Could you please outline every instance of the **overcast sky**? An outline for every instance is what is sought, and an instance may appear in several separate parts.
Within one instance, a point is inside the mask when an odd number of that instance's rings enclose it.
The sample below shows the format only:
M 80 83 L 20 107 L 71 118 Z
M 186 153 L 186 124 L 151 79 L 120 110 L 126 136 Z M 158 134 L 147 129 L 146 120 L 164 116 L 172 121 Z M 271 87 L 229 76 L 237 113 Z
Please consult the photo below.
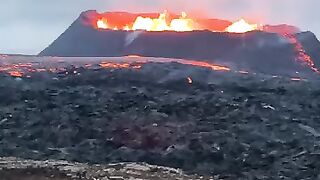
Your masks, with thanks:
M 286 23 L 298 26 L 303 30 L 310 30 L 316 33 L 317 37 L 320 38 L 320 0 L 0 0 L 0 53 L 13 53 L 34 54 L 38 53 L 47 46 L 63 32 L 79 15 L 82 11 L 94 9 L 100 12 L 109 11 L 151 12 L 161 12 L 165 9 L 174 12 L 179 12 L 184 11 L 199 14 L 203 16 L 235 20 L 241 17 L 265 23 L 277 24 L 282 23 Z

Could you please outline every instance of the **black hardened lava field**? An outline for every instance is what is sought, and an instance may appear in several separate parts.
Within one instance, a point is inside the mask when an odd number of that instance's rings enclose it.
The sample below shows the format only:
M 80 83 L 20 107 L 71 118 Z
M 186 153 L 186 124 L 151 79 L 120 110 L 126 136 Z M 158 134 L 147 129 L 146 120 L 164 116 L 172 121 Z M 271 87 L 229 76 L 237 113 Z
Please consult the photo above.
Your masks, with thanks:
M 39 69 L 28 76 L 20 77 L 20 73 L 10 72 L 11 76 L 4 73 L 0 74 L 0 129 L 0 156 L 10 156 L 38 160 L 63 160 L 93 164 L 103 164 L 125 162 L 145 162 L 150 164 L 182 169 L 188 174 L 196 174 L 209 175 L 219 179 L 319 179 L 320 160 L 320 81 L 243 72 L 222 71 L 177 63 L 159 63 L 151 62 L 136 66 L 107 64 L 90 68 L 73 65 L 69 65 L 59 72 L 48 71 Z
M 319 12 L 320 1 L 277 0 L 197 0 L 94 0 L 40 1 L 32 3 L 21 0 L 0 1 L 0 180 L 320 180 L 320 35 Z

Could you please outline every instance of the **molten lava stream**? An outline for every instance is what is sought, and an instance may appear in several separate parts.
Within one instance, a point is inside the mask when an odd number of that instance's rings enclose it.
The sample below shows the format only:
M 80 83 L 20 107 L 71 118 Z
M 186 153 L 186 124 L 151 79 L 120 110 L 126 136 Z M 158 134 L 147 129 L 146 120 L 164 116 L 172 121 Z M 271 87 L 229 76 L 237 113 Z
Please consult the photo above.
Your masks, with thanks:
M 227 67 L 223 66 L 215 65 L 216 64 L 211 64 L 206 62 L 200 61 L 199 61 L 183 60 L 179 60 L 176 62 L 187 65 L 191 65 L 201 67 L 209 68 L 216 71 L 230 71 L 231 69 Z
M 125 62 L 127 63 L 123 63 L 107 62 L 103 62 L 99 64 L 101 66 L 99 67 L 106 68 L 122 69 L 126 69 L 130 68 L 135 69 L 139 69 L 141 68 L 143 63 L 139 62 L 141 63 L 129 63 Z
M 320 73 L 320 72 L 316 67 L 310 55 L 308 55 L 302 44 L 299 41 L 296 36 L 297 35 L 291 34 L 283 34 L 282 36 L 286 38 L 294 47 L 296 55 L 297 55 L 296 58 L 297 60 L 307 66 L 313 71 L 317 73 Z

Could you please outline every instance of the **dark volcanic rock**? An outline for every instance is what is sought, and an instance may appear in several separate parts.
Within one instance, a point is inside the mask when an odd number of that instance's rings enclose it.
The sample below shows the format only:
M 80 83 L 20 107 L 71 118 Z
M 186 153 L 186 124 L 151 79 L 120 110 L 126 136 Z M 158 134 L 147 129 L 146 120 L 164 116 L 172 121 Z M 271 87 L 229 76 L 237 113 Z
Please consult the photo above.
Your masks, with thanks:
M 278 34 L 270 32 L 279 32 L 277 26 L 268 26 L 269 32 L 264 32 L 256 31 L 243 34 L 224 33 L 205 31 L 183 32 L 143 32 L 103 30 L 98 30 L 93 27 L 91 23 L 86 23 L 94 16 L 98 16 L 95 11 L 89 11 L 83 13 L 64 33 L 47 48 L 38 55 L 43 56 L 94 56 L 98 57 L 113 56 L 137 55 L 155 57 L 161 57 L 203 60 L 224 65 L 228 65 L 236 69 L 275 74 L 286 74 L 293 75 L 297 72 L 306 73 L 310 73 L 310 68 L 302 65 L 295 60 L 297 50 L 294 49 L 294 45 L 286 38 Z M 318 67 L 320 62 L 319 50 L 320 46 L 318 39 L 311 33 L 306 37 L 303 33 L 297 35 L 304 48 Z M 285 26 L 288 31 L 295 31 L 293 27 Z
M 298 33 L 297 36 L 298 40 L 300 41 L 302 45 L 305 49 L 308 55 L 310 55 L 310 56 L 314 62 L 316 66 L 316 67 L 320 67 L 320 62 L 319 58 L 320 52 L 320 43 L 316 36 L 311 32 L 301 32 L 303 33 Z
M 180 180 L 201 179 L 210 179 L 210 177 L 202 177 L 195 175 L 187 175 L 180 171 L 182 170 L 158 166 L 154 166 L 143 163 L 122 163 L 106 165 L 94 165 L 90 166 L 86 164 L 74 163 L 63 161 L 53 161 L 55 160 L 39 161 L 25 160 L 14 158 L 0 158 L 0 172 L 1 180 L 124 180 L 128 179 L 151 180 L 160 180 L 164 179 L 171 180 L 182 179 Z
M 29 78 L 23 77 L 18 80 L 8 76 L 0 76 L 0 91 L 6 96 L 1 96 L 4 103 L 0 103 L 0 156 L 11 156 L 43 160 L 52 159 L 59 159 L 89 163 L 140 162 L 183 169 L 189 173 L 199 173 L 225 179 L 319 179 L 319 161 L 320 147 L 319 140 L 320 126 L 319 122 L 320 100 L 319 81 L 293 81 L 288 78 L 228 72 L 220 72 L 173 63 L 147 63 L 140 69 L 83 69 L 80 74 L 60 74 L 44 72 L 36 73 Z M 189 84 L 186 77 L 192 77 L 193 83 Z M 69 71 L 79 71 L 76 66 Z

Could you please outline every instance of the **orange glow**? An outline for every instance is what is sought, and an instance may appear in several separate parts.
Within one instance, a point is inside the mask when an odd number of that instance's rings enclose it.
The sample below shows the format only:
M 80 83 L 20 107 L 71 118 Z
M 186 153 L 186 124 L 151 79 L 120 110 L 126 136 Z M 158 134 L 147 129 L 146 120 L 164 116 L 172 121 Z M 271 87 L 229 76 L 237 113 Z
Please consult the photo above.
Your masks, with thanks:
M 231 69 L 225 66 L 216 65 L 201 61 L 196 61 L 188 60 L 178 59 L 174 61 L 167 61 L 170 62 L 175 62 L 186 65 L 190 65 L 200 67 L 208 68 L 215 71 L 230 71 Z M 139 69 L 141 68 L 143 64 L 147 63 L 149 61 L 147 61 L 141 60 L 143 61 L 129 62 L 124 62 L 120 63 L 114 62 L 103 62 L 99 64 L 101 67 L 106 68 L 110 68 L 121 69 L 128 68 Z M 139 58 L 142 56 L 131 55 L 126 57 L 130 58 Z
M 182 11 L 181 17 L 178 19 L 174 19 L 169 23 L 167 23 L 167 12 L 163 12 L 165 13 L 161 13 L 157 19 L 153 19 L 148 17 L 146 18 L 139 16 L 135 21 L 133 25 L 132 30 L 137 30 L 156 31 L 191 31 L 194 29 L 193 25 L 194 23 L 192 19 L 188 19 L 186 13 Z
M 106 62 L 102 62 L 104 63 L 100 63 L 99 65 L 104 68 L 129 68 L 130 66 L 130 64 L 128 63 L 116 63 Z
M 125 31 L 130 31 L 130 28 L 127 24 L 124 28 Z
M 309 67 L 311 70 L 317 73 L 320 73 L 320 72 L 316 67 L 310 55 L 308 55 L 302 44 L 299 41 L 295 35 L 287 34 L 283 34 L 282 36 L 286 38 L 294 47 L 296 55 L 296 57 L 297 61 L 298 61 Z
M 198 61 L 186 61 L 180 60 L 182 61 L 176 61 L 179 63 L 183 64 L 196 66 L 200 67 L 204 67 L 209 68 L 216 71 L 230 71 L 230 68 L 224 66 L 214 65 L 206 62 Z
M 136 55 L 130 55 L 122 58 L 123 61 L 114 62 L 116 61 L 99 61 L 94 64 L 83 64 L 79 66 L 75 66 L 75 68 L 82 67 L 88 69 L 96 69 L 98 64 L 100 68 L 119 69 L 141 69 L 144 64 L 149 63 L 155 62 L 164 63 L 171 63 L 173 62 L 188 65 L 206 68 L 217 71 L 231 71 L 228 67 L 216 65 L 201 61 L 194 61 L 179 59 L 175 59 L 173 60 L 169 59 L 155 58 L 155 60 L 150 60 L 140 56 Z M 63 67 L 52 67 L 50 63 L 46 65 L 39 63 L 13 63 L 3 62 L 0 66 L 0 71 L 9 75 L 13 77 L 30 77 L 31 73 L 47 72 L 52 73 L 63 73 L 69 75 L 78 74 L 78 71 L 75 69 L 72 73 L 68 72 L 67 68 Z M 188 82 L 192 81 L 191 76 Z M 59 60 L 55 62 L 60 62 Z
M 250 24 L 243 19 L 241 19 L 238 21 L 233 23 L 233 24 L 228 27 L 227 27 L 225 31 L 227 32 L 234 33 L 243 33 L 256 30 L 258 29 L 258 25 L 256 24 Z
M 99 18 L 96 23 L 97 28 L 100 29 L 108 29 L 119 30 L 119 29 L 128 31 L 131 30 L 135 30 L 156 31 L 177 31 L 181 32 L 186 31 L 190 31 L 195 30 L 194 24 L 195 24 L 193 20 L 188 18 L 186 13 L 182 12 L 181 16 L 179 18 L 170 20 L 169 19 L 167 12 L 165 11 L 166 12 L 160 14 L 158 18 L 155 18 L 138 16 L 130 27 L 130 25 L 125 25 L 124 27 L 120 28 L 116 26 L 112 27 L 108 25 L 108 22 L 106 18 Z
M 122 69 L 127 68 L 140 69 L 141 67 L 141 65 L 140 64 L 124 63 L 107 62 L 106 62 L 103 62 L 99 64 L 101 67 L 105 68 L 109 68 Z
M 126 57 L 131 58 L 140 58 L 142 56 L 136 55 L 129 55 Z
M 171 22 L 170 27 L 171 25 L 171 30 L 178 31 L 191 31 L 195 29 L 194 27 L 194 23 L 192 19 L 187 19 L 187 15 L 184 11 L 183 13 L 182 11 L 181 18 L 177 19 L 173 19 Z
M 250 24 L 243 19 L 240 20 L 231 24 L 228 21 L 208 19 L 200 19 L 192 18 L 188 17 L 187 12 L 182 12 L 180 16 L 169 14 L 166 10 L 162 13 L 158 14 L 153 13 L 147 14 L 128 15 L 115 13 L 103 14 L 98 15 L 98 17 L 94 19 L 94 24 L 96 28 L 101 29 L 119 30 L 130 31 L 140 30 L 149 31 L 171 31 L 182 32 L 198 30 L 209 30 L 215 32 L 221 32 L 244 33 L 249 31 L 258 30 L 258 24 Z
M 186 65 L 190 65 L 200 67 L 208 68 L 212 70 L 219 71 L 230 71 L 231 69 L 225 66 L 216 65 L 201 61 L 196 61 L 188 60 L 178 59 L 174 61 L 167 61 L 170 62 L 175 62 Z M 139 69 L 141 68 L 143 64 L 147 63 L 149 61 L 142 60 L 141 61 L 129 62 L 124 62 L 120 63 L 114 62 L 103 62 L 99 64 L 101 67 L 106 68 L 112 68 L 121 69 L 128 68 Z M 142 56 L 131 55 L 126 57 L 130 58 L 139 58 Z
M 9 71 L 8 74 L 14 77 L 22 77 L 23 75 L 21 72 L 17 71 Z
M 108 23 L 106 18 L 102 18 L 98 20 L 97 21 L 97 25 L 96 23 L 97 27 L 97 28 L 102 29 L 108 29 Z

